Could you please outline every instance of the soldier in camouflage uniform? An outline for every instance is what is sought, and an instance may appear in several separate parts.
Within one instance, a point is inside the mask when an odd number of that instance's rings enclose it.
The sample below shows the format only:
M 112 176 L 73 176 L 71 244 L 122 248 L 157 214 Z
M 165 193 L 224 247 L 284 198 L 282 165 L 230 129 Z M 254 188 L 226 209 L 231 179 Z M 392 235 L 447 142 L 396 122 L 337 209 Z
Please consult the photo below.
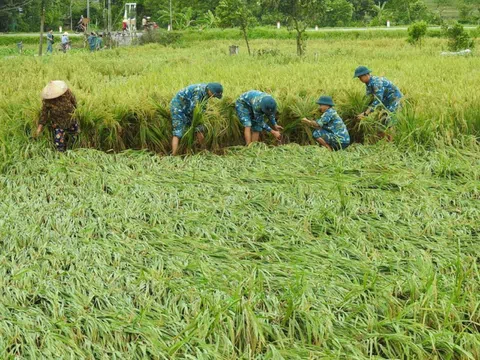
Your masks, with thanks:
M 330 150 L 337 150 L 344 149 L 350 145 L 350 137 L 347 129 L 342 119 L 333 108 L 335 104 L 330 96 L 322 96 L 317 100 L 317 104 L 319 104 L 322 115 L 320 119 L 313 121 L 306 118 L 302 119 L 303 123 L 315 129 L 312 134 L 318 143 Z
M 364 66 L 359 66 L 355 71 L 354 77 L 357 78 L 366 85 L 366 95 L 374 97 L 371 103 L 365 112 L 362 113 L 357 117 L 362 118 L 373 112 L 378 106 L 382 105 L 384 109 L 386 109 L 388 115 L 395 113 L 400 108 L 403 95 L 399 89 L 390 81 L 383 77 L 379 77 L 371 75 L 371 70 Z M 395 117 L 387 116 L 385 119 L 387 127 L 395 124 Z
M 276 101 L 269 95 L 263 92 L 255 90 L 251 90 L 241 95 L 236 102 L 236 109 L 237 115 L 241 123 L 244 127 L 244 134 L 246 145 L 248 145 L 252 142 L 257 142 L 262 131 L 270 132 L 277 140 L 281 140 L 281 134 L 280 132 L 283 128 L 276 123 L 275 117 L 277 106 Z M 265 121 L 265 117 L 267 117 L 273 127 L 270 127 Z
M 35 137 L 38 137 L 45 127 L 49 123 L 53 131 L 54 143 L 58 151 L 63 152 L 67 149 L 67 135 L 72 144 L 76 141 L 76 136 L 79 132 L 79 127 L 74 115 L 77 104 L 75 97 L 69 89 L 67 84 L 62 81 L 51 81 L 42 91 L 43 104 L 40 118 Z
M 172 121 L 173 134 L 172 141 L 172 154 L 176 155 L 178 148 L 179 142 L 192 122 L 195 107 L 199 105 L 203 111 L 206 106 L 207 100 L 213 97 L 221 99 L 223 95 L 223 88 L 221 84 L 217 83 L 211 83 L 207 84 L 199 84 L 191 85 L 181 90 L 177 94 L 172 100 L 170 106 Z M 203 131 L 205 130 L 200 126 L 195 129 L 198 142 L 203 142 L 204 138 Z

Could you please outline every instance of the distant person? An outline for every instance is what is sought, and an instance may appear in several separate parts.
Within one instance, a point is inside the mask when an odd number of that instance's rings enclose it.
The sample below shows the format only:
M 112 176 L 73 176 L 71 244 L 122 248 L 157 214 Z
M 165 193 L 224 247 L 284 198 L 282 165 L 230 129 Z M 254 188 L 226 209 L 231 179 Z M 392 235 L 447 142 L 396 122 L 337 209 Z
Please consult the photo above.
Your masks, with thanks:
M 69 49 L 70 43 L 68 35 L 68 32 L 64 32 L 61 39 L 62 50 L 65 54 L 68 49 Z
M 53 31 L 51 28 L 47 34 L 47 53 L 53 54 L 53 50 L 54 38 Z
M 244 137 L 247 146 L 251 143 L 259 141 L 261 131 L 270 132 L 277 140 L 281 140 L 281 133 L 280 132 L 283 128 L 276 123 L 275 117 L 277 109 L 277 104 L 273 97 L 266 93 L 256 90 L 252 90 L 243 94 L 237 99 L 235 107 L 239 119 L 244 128 Z M 271 128 L 264 119 L 266 118 L 269 120 L 272 126 Z
M 84 16 L 82 14 L 78 22 L 76 27 L 76 31 L 81 32 L 85 32 L 86 30 L 86 25 L 87 21 L 86 18 L 82 17 Z
M 91 32 L 87 39 L 87 43 L 88 41 L 90 51 L 93 52 L 96 50 L 97 38 L 95 32 Z
M 316 102 L 320 107 L 320 111 L 322 115 L 319 120 L 313 121 L 303 117 L 302 121 L 303 123 L 315 129 L 312 134 L 317 142 L 331 151 L 336 150 L 344 149 L 350 145 L 350 137 L 347 129 L 343 121 L 336 111 L 333 108 L 335 105 L 332 98 L 329 96 L 321 96 Z
M 127 30 L 128 22 L 127 18 L 124 18 L 122 22 L 122 31 L 126 32 L 125 31 Z
M 96 42 L 96 51 L 99 51 L 103 49 L 103 34 L 99 34 L 97 37 Z
M 50 125 L 53 132 L 55 146 L 58 151 L 63 152 L 67 149 L 67 140 L 73 144 L 76 140 L 76 136 L 79 132 L 79 127 L 74 115 L 77 105 L 75 97 L 69 89 L 67 84 L 63 81 L 51 81 L 42 91 L 43 104 L 38 127 L 35 134 L 35 138 L 39 136 L 47 124 Z
M 146 16 L 143 16 L 142 21 L 142 26 L 144 30 L 147 30 L 147 23 L 148 21 Z
M 372 96 L 372 100 L 367 110 L 357 116 L 358 119 L 361 119 L 373 112 L 378 108 L 386 110 L 386 113 L 384 117 L 384 125 L 388 128 L 394 126 L 396 122 L 396 117 L 392 116 L 398 111 L 401 106 L 401 101 L 403 95 L 397 86 L 396 86 L 390 81 L 383 77 L 379 77 L 371 75 L 371 70 L 364 66 L 360 66 L 355 69 L 354 78 L 359 78 L 360 81 L 366 85 L 366 96 Z M 379 136 L 384 137 L 385 135 L 382 131 Z
M 200 106 L 201 110 L 204 111 L 208 100 L 213 97 L 221 99 L 223 95 L 223 86 L 218 83 L 211 83 L 207 84 L 199 84 L 191 85 L 179 91 L 172 100 L 170 106 L 172 121 L 173 134 L 172 141 L 172 154 L 176 156 L 180 140 L 191 125 L 193 120 L 194 110 L 196 106 Z M 199 143 L 203 143 L 204 139 L 204 130 L 202 126 L 198 126 L 195 130 L 196 138 Z

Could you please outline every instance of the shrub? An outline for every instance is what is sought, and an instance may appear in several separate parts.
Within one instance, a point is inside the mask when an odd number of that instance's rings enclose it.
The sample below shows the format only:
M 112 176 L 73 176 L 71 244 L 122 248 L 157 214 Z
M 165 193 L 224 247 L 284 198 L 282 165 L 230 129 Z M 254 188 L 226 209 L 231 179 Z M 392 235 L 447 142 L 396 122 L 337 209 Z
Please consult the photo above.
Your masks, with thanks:
M 448 39 L 448 49 L 451 51 L 456 51 L 460 50 L 474 47 L 474 42 L 468 33 L 464 29 L 463 25 L 456 23 L 452 25 L 444 25 L 443 30 Z
M 150 31 L 146 31 L 140 38 L 139 43 L 142 45 L 150 43 L 157 43 L 165 46 L 172 45 L 178 43 L 181 39 L 181 34 L 175 32 L 171 32 L 163 30 L 152 30 Z
M 407 40 L 410 44 L 415 45 L 421 45 L 422 41 L 425 36 L 427 32 L 427 23 L 423 21 L 422 21 L 412 24 L 408 29 L 408 38 Z

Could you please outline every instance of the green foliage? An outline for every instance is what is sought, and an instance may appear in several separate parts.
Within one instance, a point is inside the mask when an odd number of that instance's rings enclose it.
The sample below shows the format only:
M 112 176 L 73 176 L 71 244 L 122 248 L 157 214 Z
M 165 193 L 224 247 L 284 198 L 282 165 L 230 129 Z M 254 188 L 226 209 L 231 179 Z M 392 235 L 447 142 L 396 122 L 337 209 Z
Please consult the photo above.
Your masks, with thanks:
M 445 19 L 445 13 L 447 9 L 453 5 L 454 0 L 433 0 L 434 5 L 435 3 L 436 10 L 440 17 L 440 18 Z
M 374 26 L 385 26 L 387 20 L 392 18 L 392 14 L 391 11 L 386 8 L 387 2 L 380 3 L 380 1 L 378 4 L 374 5 L 373 9 L 376 15 L 370 24 Z
M 62 358 L 95 359 L 477 359 L 480 352 L 478 332 L 480 283 L 478 263 L 480 96 L 478 89 L 479 56 L 468 59 L 439 58 L 437 50 L 443 39 L 427 39 L 424 50 L 409 46 L 396 35 L 367 32 L 352 40 L 330 32 L 330 40 L 312 42 L 310 47 L 321 59 L 308 55 L 300 59 L 291 53 L 291 40 L 255 40 L 255 46 L 266 49 L 274 43 L 280 53 L 256 57 L 225 55 L 229 40 L 199 41 L 186 48 L 167 48 L 154 44 L 89 54 L 81 51 L 40 58 L 21 56 L 0 59 L 0 71 L 8 80 L 0 82 L 0 357 L 7 359 L 53 359 Z M 395 134 L 395 143 L 354 144 L 346 150 L 333 153 L 311 144 L 311 133 L 298 120 L 318 117 L 315 99 L 322 93 L 330 93 L 356 142 L 374 141 L 378 119 L 373 115 L 357 123 L 353 117 L 365 108 L 364 85 L 351 77 L 356 59 L 369 59 L 368 65 L 400 86 L 407 97 Z M 226 90 L 223 100 L 211 99 L 204 114 L 195 109 L 193 125 L 182 144 L 188 154 L 194 150 L 193 126 L 203 124 L 207 130 L 206 148 L 225 153 L 221 157 L 208 152 L 186 157 L 158 156 L 142 149 L 168 154 L 171 129 L 168 103 L 177 90 L 191 82 L 222 80 Z M 41 88 L 51 79 L 66 79 L 78 99 L 77 115 L 82 131 L 77 148 L 62 155 L 52 151 L 48 132 L 35 143 L 29 137 L 39 115 Z M 234 101 L 248 86 L 272 93 L 279 102 L 279 121 L 290 144 L 279 146 L 230 147 L 243 144 L 241 127 L 235 114 Z M 258 28 L 258 37 L 273 32 Z
M 457 7 L 459 11 L 459 21 L 465 23 L 469 23 L 474 24 L 480 22 L 480 3 L 475 0 L 458 0 Z
M 14 139 L 22 147 L 29 143 L 28 135 L 35 128 L 41 104 L 38 94 L 50 79 L 67 79 L 79 101 L 77 114 L 82 130 L 78 145 L 103 150 L 147 149 L 164 154 L 169 152 L 171 136 L 171 124 L 169 102 L 178 90 L 191 83 L 221 81 L 225 88 L 225 96 L 223 100 L 211 99 L 201 122 L 209 130 L 205 145 L 208 150 L 221 151 L 224 147 L 243 144 L 242 129 L 235 113 L 234 103 L 237 97 L 248 89 L 257 89 L 271 93 L 280 105 L 279 123 L 286 128 L 285 141 L 309 145 L 312 134 L 299 123 L 302 116 L 317 118 L 315 101 L 321 93 L 327 93 L 334 98 L 339 113 L 346 122 L 356 141 L 375 139 L 377 120 L 373 115 L 360 124 L 355 122 L 355 115 L 365 110 L 364 86 L 350 75 L 356 66 L 351 59 L 371 57 L 370 65 L 377 74 L 386 76 L 401 88 L 413 104 L 415 115 L 409 123 L 429 131 L 412 133 L 419 142 L 411 141 L 414 146 L 423 146 L 425 140 L 431 147 L 437 142 L 450 144 L 466 136 L 480 136 L 478 109 L 480 100 L 472 70 L 479 66 L 478 57 L 473 57 L 458 70 L 458 59 L 440 58 L 436 55 L 444 40 L 432 38 L 425 42 L 423 50 L 404 45 L 404 38 L 380 38 L 348 40 L 334 37 L 335 33 L 329 32 L 330 40 L 312 42 L 312 53 L 302 58 L 297 57 L 291 47 L 292 41 L 276 41 L 273 49 L 271 40 L 255 40 L 255 47 L 265 50 L 254 57 L 243 56 L 229 57 L 227 51 L 232 40 L 201 41 L 192 43 L 183 42 L 181 47 L 166 48 L 153 43 L 139 47 L 123 48 L 91 54 L 77 48 L 70 54 L 57 54 L 39 59 L 29 55 L 36 45 L 28 45 L 24 56 L 0 49 L 0 53 L 10 56 L 0 61 L 0 70 L 14 80 L 0 83 L 0 139 Z M 457 69 L 456 76 L 448 82 L 438 81 L 439 74 L 451 71 Z M 397 131 L 397 136 L 408 141 L 412 128 Z M 196 151 L 196 144 L 186 143 L 185 151 Z M 266 134 L 265 141 L 270 144 L 276 143 Z M 237 30 L 225 30 L 238 34 Z M 214 35 L 222 32 L 216 29 Z M 430 132 L 429 138 L 423 135 Z
M 408 38 L 407 40 L 410 44 L 415 45 L 421 45 L 422 41 L 425 36 L 427 32 L 427 23 L 423 21 L 422 22 L 418 22 L 411 25 L 408 29 Z
M 253 16 L 248 4 L 246 0 L 222 0 L 218 6 L 216 10 L 216 15 L 219 20 L 218 24 L 223 28 L 232 27 L 239 27 L 245 40 L 249 55 L 251 55 L 251 52 L 248 39 L 248 30 L 252 23 L 254 23 L 255 19 Z
M 331 0 L 327 2 L 327 8 L 324 17 L 322 21 L 322 25 L 327 26 L 333 27 L 338 26 L 347 26 L 351 22 L 354 8 L 352 4 L 346 0 Z
M 472 49 L 474 46 L 474 42 L 468 33 L 461 24 L 457 23 L 451 25 L 444 25 L 442 28 L 445 34 L 448 39 L 448 49 L 451 51 L 457 51 L 465 49 Z
M 254 20 L 252 13 L 249 8 L 248 4 L 246 0 L 222 0 L 216 9 L 216 15 L 219 20 L 218 24 L 223 28 L 234 27 L 239 27 L 242 29 L 248 28 L 249 26 Z
M 216 27 L 218 24 L 218 19 L 214 13 L 210 10 L 209 10 L 202 16 L 196 21 L 199 25 L 200 29 L 210 29 Z
M 384 26 L 388 19 L 394 24 L 409 24 L 413 22 L 423 20 L 429 23 L 438 23 L 443 18 L 460 17 L 461 21 L 476 23 L 480 17 L 480 6 L 477 0 L 461 0 L 455 1 L 459 10 L 454 14 L 450 13 L 454 3 L 444 3 L 450 0 L 440 0 L 436 5 L 430 0 L 426 0 L 430 6 L 430 11 L 424 0 L 394 0 L 375 2 L 371 0 L 294 0 L 290 1 L 268 0 L 226 0 L 229 6 L 239 2 L 245 4 L 254 22 L 263 25 L 273 26 L 277 21 L 286 22 L 293 29 L 300 26 L 295 25 L 291 15 L 310 26 L 359 26 L 363 25 Z M 214 13 L 221 1 L 217 0 L 174 0 L 172 4 L 173 28 L 179 30 L 198 28 L 204 29 L 216 26 L 218 20 Z M 0 31 L 29 32 L 38 30 L 40 15 L 40 1 L 9 0 L 8 3 L 17 5 L 0 6 Z M 86 0 L 48 0 L 46 8 L 46 28 L 58 29 L 59 25 L 66 29 L 70 29 L 70 4 L 72 13 L 72 21 L 74 26 L 81 15 L 86 16 Z M 137 15 L 138 22 L 145 15 L 150 17 L 159 24 L 161 28 L 166 28 L 170 21 L 170 0 L 138 0 Z M 90 3 L 91 24 L 99 29 L 107 29 L 107 1 L 92 1 Z M 113 29 L 120 30 L 125 1 L 112 1 Z M 17 11 L 20 6 L 23 12 Z
M 375 6 L 377 12 L 377 16 L 374 20 L 373 24 L 384 26 L 387 20 L 390 20 L 392 24 L 409 24 L 420 21 L 425 21 L 428 23 L 432 22 L 433 14 L 431 13 L 423 0 L 391 0 Z
M 375 3 L 374 0 L 348 0 L 348 2 L 352 4 L 353 8 L 352 20 L 362 23 L 367 23 L 375 14 L 374 7 Z
M 297 55 L 302 56 L 305 54 L 306 44 L 306 30 L 309 25 L 311 26 L 320 22 L 322 15 L 326 10 L 326 3 L 322 0 L 268 0 L 266 4 L 283 16 L 289 27 L 295 31 L 296 33 Z
M 157 29 L 156 29 L 145 32 L 140 38 L 139 41 L 141 45 L 152 43 L 157 43 L 165 46 L 177 44 L 181 41 L 182 37 L 181 33 Z

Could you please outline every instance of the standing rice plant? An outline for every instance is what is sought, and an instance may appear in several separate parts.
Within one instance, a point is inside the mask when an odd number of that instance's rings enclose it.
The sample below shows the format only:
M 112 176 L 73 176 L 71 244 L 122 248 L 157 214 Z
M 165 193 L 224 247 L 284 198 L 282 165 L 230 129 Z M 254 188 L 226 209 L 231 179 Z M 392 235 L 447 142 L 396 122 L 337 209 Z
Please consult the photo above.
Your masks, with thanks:
M 452 144 L 467 136 L 477 136 L 477 115 L 474 110 L 479 102 L 476 87 L 479 75 L 474 71 L 479 59 L 437 58 L 437 49 L 442 46 L 442 39 L 427 39 L 422 50 L 405 45 L 402 39 L 372 38 L 368 40 L 353 40 L 346 37 L 333 43 L 320 41 L 312 43 L 312 51 L 322 53 L 329 63 L 319 63 L 313 58 L 298 59 L 289 55 L 289 40 L 253 40 L 258 48 L 274 48 L 286 56 L 228 57 L 222 49 L 229 45 L 228 41 L 192 42 L 186 46 L 166 49 L 152 44 L 141 48 L 127 48 L 97 53 L 94 57 L 80 51 L 74 57 L 56 56 L 40 59 L 24 56 L 14 59 L 4 58 L 0 59 L 0 69 L 12 79 L 0 84 L 0 131 L 9 134 L 21 134 L 22 143 L 28 142 L 31 130 L 35 128 L 41 104 L 39 93 L 48 81 L 59 78 L 67 80 L 78 99 L 79 107 L 77 112 L 82 132 L 79 146 L 119 151 L 129 148 L 146 148 L 163 153 L 169 147 L 171 132 L 168 116 L 161 115 L 157 107 L 157 102 L 166 109 L 174 91 L 190 83 L 205 81 L 213 76 L 225 85 L 225 100 L 211 103 L 204 123 L 213 129 L 214 137 L 207 139 L 207 148 L 217 149 L 227 146 L 242 144 L 242 129 L 235 116 L 232 100 L 248 89 L 256 88 L 264 90 L 274 95 L 280 106 L 279 121 L 285 128 L 285 141 L 311 145 L 310 133 L 298 123 L 302 116 L 312 116 L 315 107 L 314 100 L 322 93 L 332 94 L 338 104 L 337 110 L 346 122 L 354 142 L 363 142 L 365 132 L 373 129 L 369 123 L 358 124 L 353 116 L 364 110 L 363 85 L 348 76 L 354 67 L 354 59 L 368 58 L 378 74 L 395 81 L 415 107 L 415 117 L 407 119 L 408 125 L 405 130 L 415 127 L 424 134 L 408 138 L 428 141 L 430 147 L 441 141 Z M 439 74 L 456 73 L 453 79 L 443 82 Z M 398 139 L 407 138 L 400 123 L 396 135 Z M 265 136 L 266 143 L 274 143 L 270 136 Z M 382 53 L 374 51 L 382 46 Z M 436 132 L 427 137 L 427 131 Z
M 180 142 L 180 151 L 185 151 L 189 154 L 193 153 L 195 149 L 193 148 L 196 143 L 196 139 L 197 129 L 201 131 L 201 132 L 205 134 L 205 127 L 204 114 L 203 110 L 206 106 L 206 104 L 198 104 L 194 109 L 192 119 L 192 123 L 186 131 Z
M 284 128 L 283 134 L 288 141 L 301 143 L 302 144 L 314 144 L 315 142 L 312 136 L 312 129 L 302 124 L 301 119 L 305 117 L 312 119 L 319 116 L 317 106 L 315 102 L 317 100 L 312 96 L 308 96 L 306 97 L 289 97 L 284 102 L 284 110 L 285 114 L 282 114 L 282 124 Z
M 364 96 L 361 92 L 355 91 L 346 91 L 343 96 L 342 102 L 339 105 L 339 113 L 346 125 L 352 142 L 363 143 L 367 137 L 374 134 L 374 127 L 369 120 L 363 121 L 358 120 L 356 116 L 364 111 L 368 107 L 369 99 Z

